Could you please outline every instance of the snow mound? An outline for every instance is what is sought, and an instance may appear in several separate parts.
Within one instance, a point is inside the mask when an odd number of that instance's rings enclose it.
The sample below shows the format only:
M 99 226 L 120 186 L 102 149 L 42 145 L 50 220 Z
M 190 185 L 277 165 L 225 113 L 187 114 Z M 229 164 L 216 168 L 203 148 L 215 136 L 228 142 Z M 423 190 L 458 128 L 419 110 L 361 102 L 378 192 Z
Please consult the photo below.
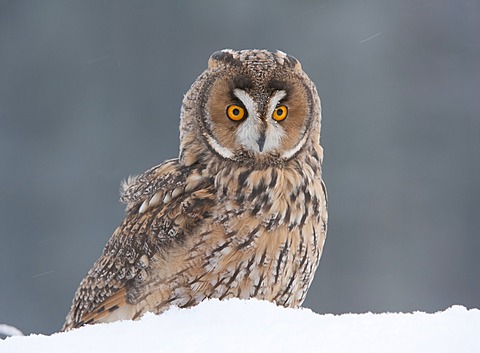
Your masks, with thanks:
M 32 334 L 25 337 L 10 337 L 0 343 L 0 353 L 27 352 L 103 352 L 127 353 L 138 352 L 282 352 L 367 352 L 371 353 L 382 352 L 480 352 L 480 310 L 454 306 L 443 312 L 432 314 L 419 312 L 404 314 L 404 313 L 324 315 L 317 314 L 308 309 L 286 309 L 265 301 L 232 299 L 227 301 L 210 300 L 190 309 L 173 308 L 159 316 L 147 313 L 140 321 L 126 321 L 88 326 L 65 333 L 57 333 L 50 336 Z

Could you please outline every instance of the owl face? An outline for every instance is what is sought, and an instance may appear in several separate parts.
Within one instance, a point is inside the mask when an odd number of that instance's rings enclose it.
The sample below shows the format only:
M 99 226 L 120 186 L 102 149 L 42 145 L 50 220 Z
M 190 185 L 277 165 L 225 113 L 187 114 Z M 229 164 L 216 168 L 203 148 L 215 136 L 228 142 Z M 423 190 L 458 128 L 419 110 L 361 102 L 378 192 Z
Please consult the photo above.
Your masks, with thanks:
M 181 155 L 185 161 L 198 159 L 187 157 L 201 152 L 202 148 L 198 145 L 199 139 L 215 154 L 225 159 L 255 163 L 269 161 L 284 161 L 290 159 L 303 149 L 313 138 L 318 144 L 320 121 L 320 103 L 314 84 L 303 71 L 298 60 L 280 51 L 274 53 L 264 50 L 251 50 L 235 51 L 227 49 L 215 53 L 209 58 L 208 68 L 196 81 L 185 97 L 182 115 Z

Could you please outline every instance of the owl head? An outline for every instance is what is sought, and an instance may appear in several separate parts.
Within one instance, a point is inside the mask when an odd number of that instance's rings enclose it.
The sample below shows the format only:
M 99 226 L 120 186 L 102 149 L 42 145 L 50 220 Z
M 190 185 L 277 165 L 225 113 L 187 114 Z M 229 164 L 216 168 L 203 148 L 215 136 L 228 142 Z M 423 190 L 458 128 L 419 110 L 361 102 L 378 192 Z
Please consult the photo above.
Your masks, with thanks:
M 319 144 L 320 124 L 321 115 L 320 102 L 315 86 L 302 69 L 299 60 L 280 51 L 272 52 L 265 50 L 245 50 L 237 51 L 227 49 L 213 53 L 208 62 L 208 68 L 199 76 L 185 96 L 182 104 L 180 160 L 188 166 L 201 158 L 211 158 L 212 154 L 217 157 L 243 163 L 282 163 L 294 157 L 314 144 Z

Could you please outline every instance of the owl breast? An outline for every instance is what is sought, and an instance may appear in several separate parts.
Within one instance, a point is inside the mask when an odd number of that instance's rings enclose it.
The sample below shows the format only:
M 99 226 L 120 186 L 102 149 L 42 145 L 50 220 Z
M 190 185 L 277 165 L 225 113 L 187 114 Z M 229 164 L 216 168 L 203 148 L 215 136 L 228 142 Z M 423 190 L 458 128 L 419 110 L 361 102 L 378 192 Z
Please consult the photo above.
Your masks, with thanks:
M 161 273 L 160 279 L 150 281 L 152 289 L 144 288 L 141 292 L 148 293 L 147 297 L 133 302 L 140 302 L 135 310 L 140 315 L 147 311 L 161 312 L 171 305 L 186 307 L 197 304 L 206 298 L 254 298 L 271 301 L 286 307 L 298 307 L 304 300 L 318 264 L 325 239 L 327 219 L 325 189 L 320 177 L 321 150 L 313 150 L 305 160 L 293 160 L 281 166 L 250 166 L 224 167 L 220 164 L 214 167 L 218 172 L 211 186 L 193 192 L 197 205 L 209 203 L 208 212 L 201 214 L 188 202 L 183 204 L 185 215 L 197 214 L 203 221 L 176 251 L 170 251 L 167 258 L 154 261 L 152 273 Z M 161 270 L 167 264 L 177 269 L 167 275 Z M 182 259 L 175 266 L 176 259 Z M 204 196 L 204 201 L 198 202 Z M 146 308 L 144 303 L 150 303 Z

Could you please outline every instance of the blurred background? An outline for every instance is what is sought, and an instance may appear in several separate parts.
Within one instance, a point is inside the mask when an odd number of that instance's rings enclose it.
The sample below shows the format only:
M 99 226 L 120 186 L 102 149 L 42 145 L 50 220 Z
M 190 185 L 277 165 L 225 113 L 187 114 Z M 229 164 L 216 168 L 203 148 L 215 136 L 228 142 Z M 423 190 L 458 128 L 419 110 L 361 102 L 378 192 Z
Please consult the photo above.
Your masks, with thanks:
M 178 154 L 179 111 L 183 95 L 205 67 L 210 53 L 223 48 L 257 48 L 280 49 L 297 57 L 318 88 L 323 104 L 322 144 L 325 149 L 324 175 L 329 193 L 329 230 L 325 250 L 314 282 L 304 305 L 320 313 L 407 311 L 438 311 L 455 304 L 480 308 L 480 2 L 476 0 L 406 0 L 154 1 L 78 0 L 0 1 L 0 322 L 14 325 L 25 332 L 52 333 L 61 327 L 78 285 L 123 217 L 124 208 L 118 200 L 119 181 L 131 174 L 137 174 Z

